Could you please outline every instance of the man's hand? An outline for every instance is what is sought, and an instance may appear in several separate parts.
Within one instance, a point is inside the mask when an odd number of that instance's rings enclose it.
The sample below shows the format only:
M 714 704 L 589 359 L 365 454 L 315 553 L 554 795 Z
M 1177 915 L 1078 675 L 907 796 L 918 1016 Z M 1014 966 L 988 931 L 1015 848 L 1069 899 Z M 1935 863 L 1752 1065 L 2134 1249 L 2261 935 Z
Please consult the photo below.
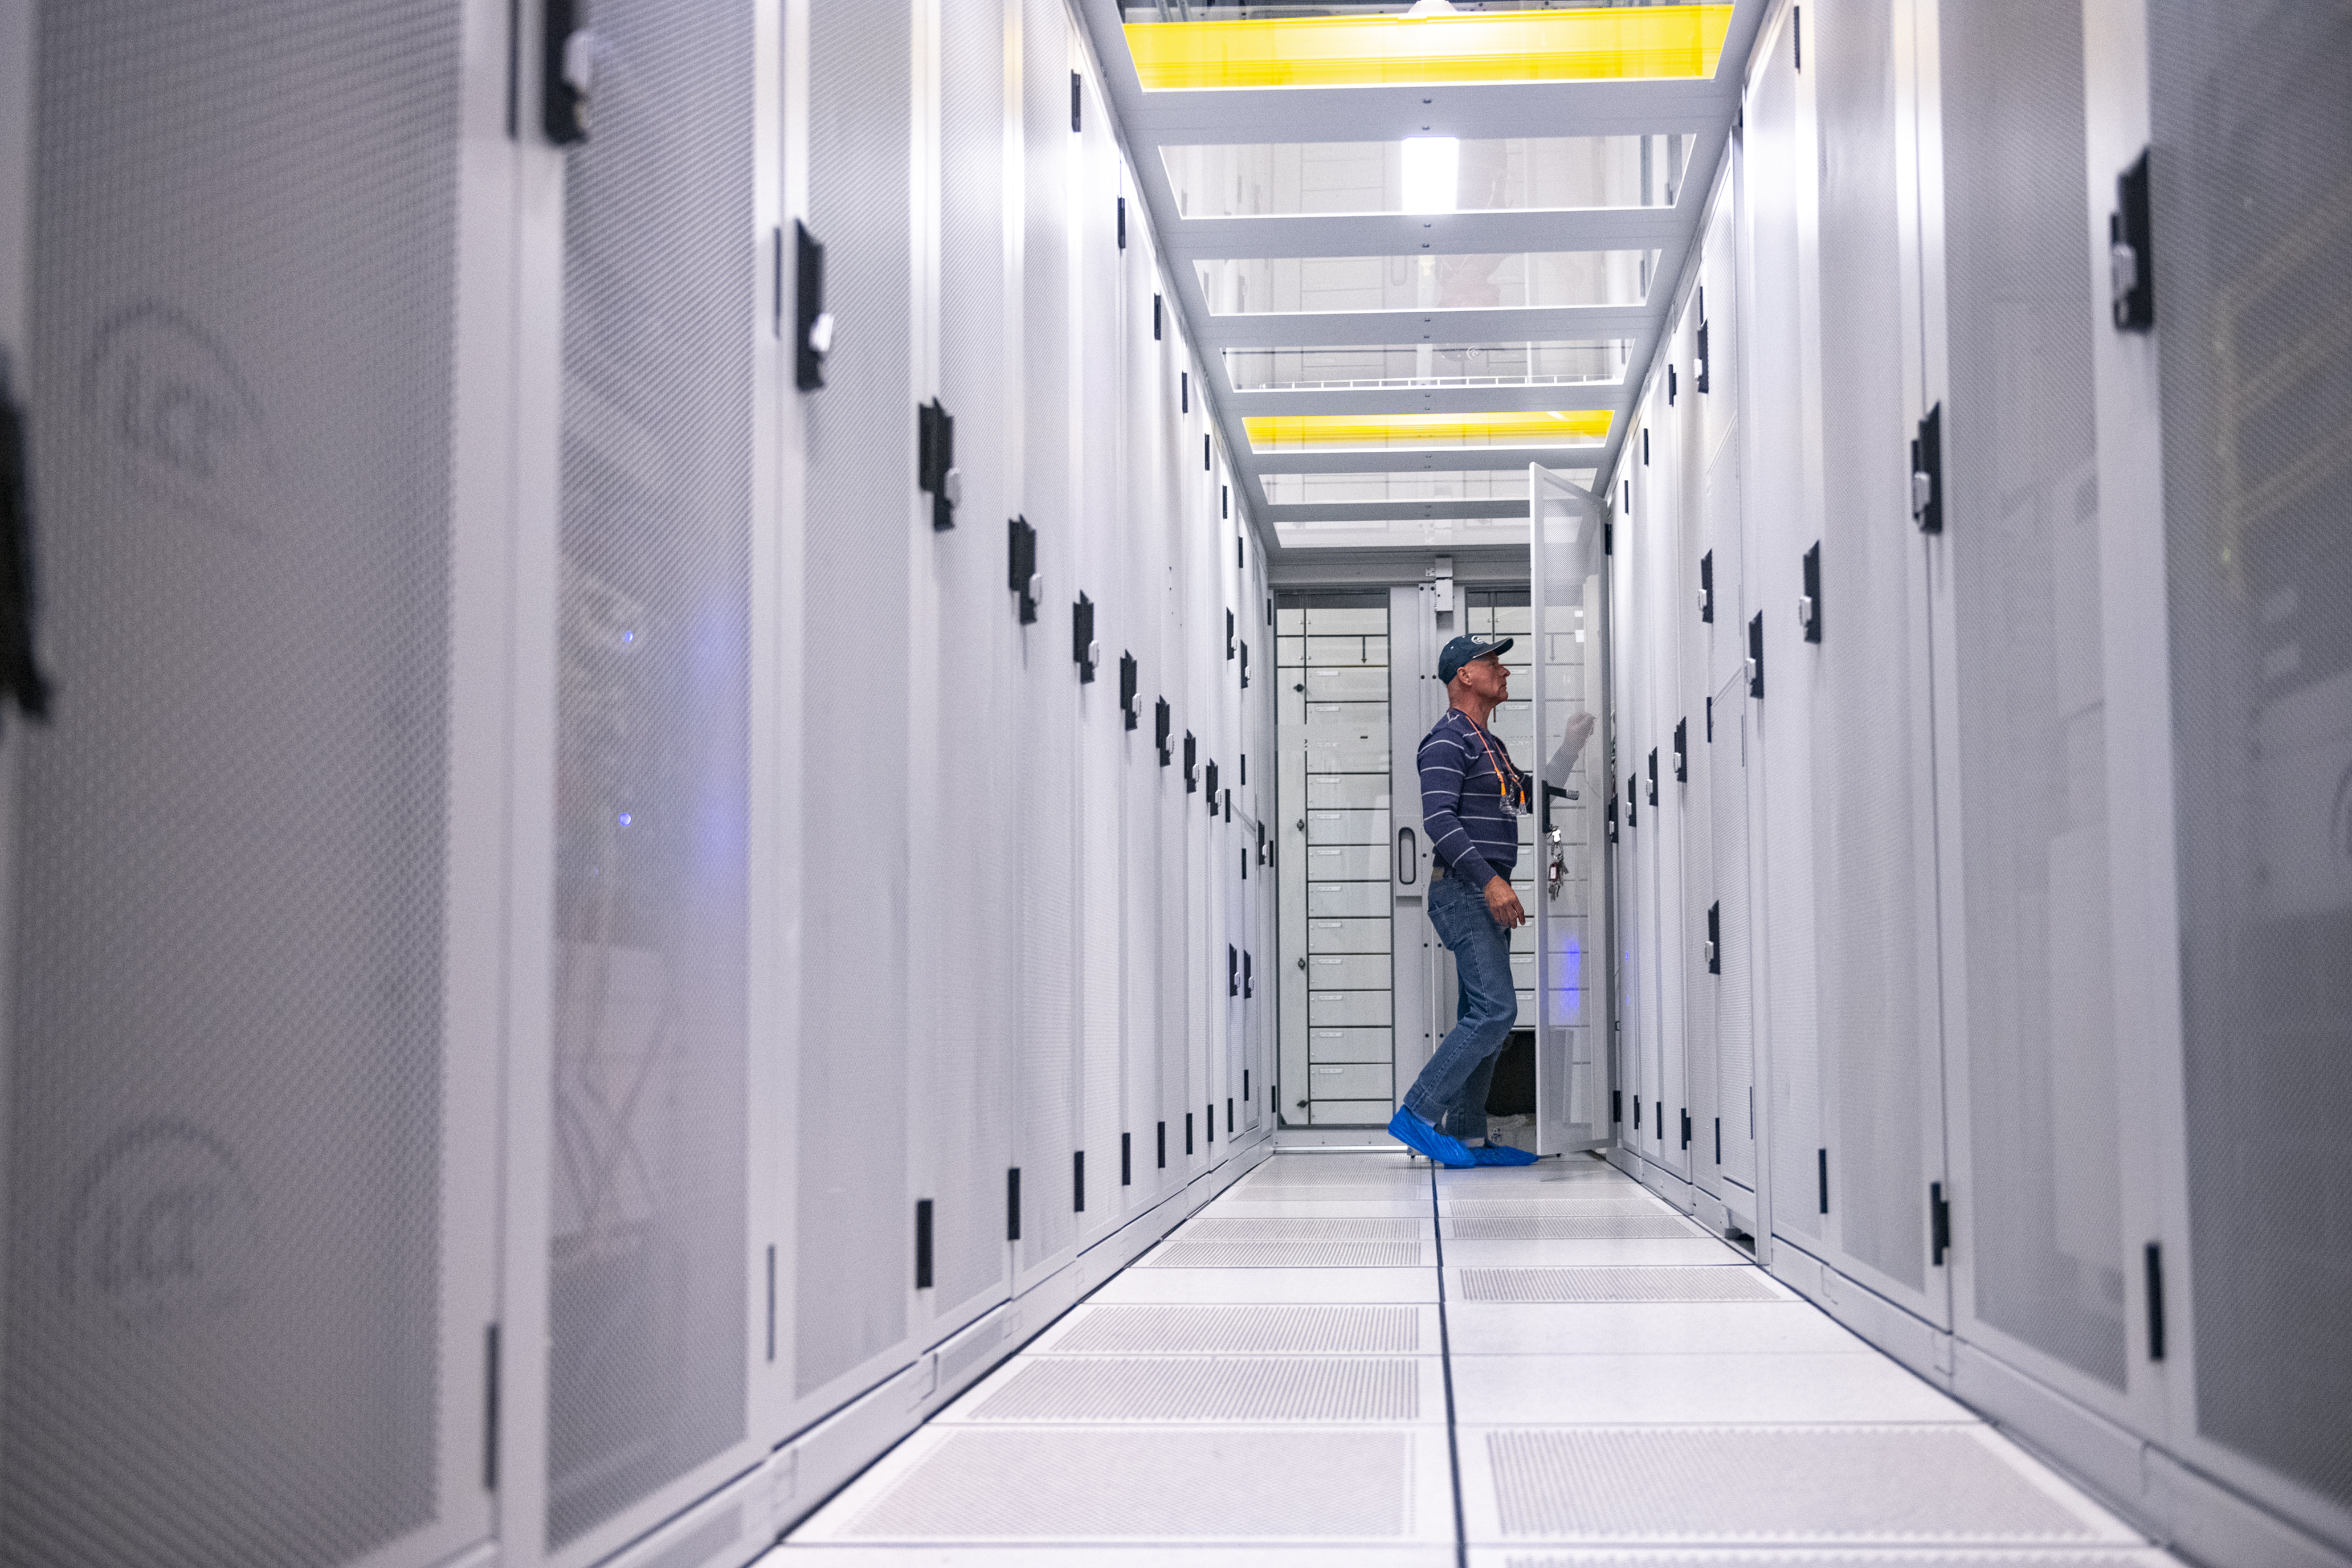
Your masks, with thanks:
M 1520 901 L 1507 880 L 1498 876 L 1491 878 L 1484 891 L 1484 896 L 1494 921 L 1506 929 L 1513 929 L 1524 923 L 1527 918 Z
M 1569 719 L 1564 737 L 1564 746 L 1571 757 L 1578 754 L 1595 729 L 1597 721 L 1593 714 L 1580 710 Z

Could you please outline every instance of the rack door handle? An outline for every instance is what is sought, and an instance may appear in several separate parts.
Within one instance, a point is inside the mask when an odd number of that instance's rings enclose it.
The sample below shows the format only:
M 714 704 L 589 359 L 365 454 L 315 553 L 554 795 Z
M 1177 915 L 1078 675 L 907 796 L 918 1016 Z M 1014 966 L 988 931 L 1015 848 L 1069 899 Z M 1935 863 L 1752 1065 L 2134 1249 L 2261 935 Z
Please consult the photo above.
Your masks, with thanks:
M 1399 828 L 1396 853 L 1398 858 L 1397 877 L 1401 885 L 1412 886 L 1417 881 L 1418 868 L 1417 838 L 1412 829 L 1408 826 Z

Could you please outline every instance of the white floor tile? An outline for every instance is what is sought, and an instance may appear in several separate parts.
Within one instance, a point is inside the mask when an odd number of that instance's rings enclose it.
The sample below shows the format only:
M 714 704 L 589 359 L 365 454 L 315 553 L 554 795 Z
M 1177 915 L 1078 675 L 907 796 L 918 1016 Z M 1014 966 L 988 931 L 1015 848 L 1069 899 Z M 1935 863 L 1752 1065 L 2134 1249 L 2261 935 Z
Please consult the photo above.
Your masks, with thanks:
M 1438 1300 L 1435 1270 L 1428 1268 L 1129 1269 L 1108 1283 L 1089 1300 L 1102 1304 L 1211 1302 L 1378 1302 L 1433 1303 Z
M 1752 1265 L 1753 1259 L 1727 1244 L 1696 1237 L 1686 1240 L 1591 1241 L 1446 1241 L 1444 1245 L 1444 1263 L 1449 1268 L 1602 1265 Z
M 1375 1216 L 1427 1218 L 1432 1213 L 1431 1202 L 1425 1193 L 1416 1199 L 1324 1199 L 1286 1194 L 1277 1197 L 1263 1197 L 1252 1193 L 1236 1193 L 1219 1199 L 1203 1209 L 1196 1218 L 1215 1215 L 1276 1217 Z
M 1797 1353 L 1876 1355 L 1880 1352 L 1811 1304 L 1799 1301 L 1739 1302 L 1481 1303 L 1453 1300 L 1446 1307 L 1449 1346 L 1454 1355 L 1598 1354 L 1683 1354 L 1764 1355 Z
M 1233 1568 L 1237 1557 L 1231 1546 L 1056 1544 L 1029 1542 L 1010 1545 L 947 1544 L 919 1546 L 812 1543 L 795 1540 L 755 1560 L 755 1568 Z M 1362 1543 L 1333 1547 L 1260 1542 L 1249 1543 L 1247 1561 L 1275 1568 L 1455 1568 L 1456 1555 L 1452 1544 L 1401 1547 Z
M 1098 1297 L 1066 1314 L 1026 1346 L 1024 1354 L 1237 1354 L 1293 1355 L 1439 1354 L 1443 1342 L 1437 1306 L 1391 1303 L 1323 1304 L 1223 1303 L 1162 1305 L 1104 1304 Z
M 1446 1421 L 1444 1363 L 1436 1353 L 1412 1355 L 1333 1356 L 1023 1356 L 1005 1365 L 934 1417 L 940 1424 L 1100 1425 L 1127 1426 L 1438 1425 Z
M 1732 1356 L 1661 1353 L 1465 1355 L 1452 1357 L 1456 1417 L 1464 1425 L 1697 1425 L 1969 1422 L 1976 1419 L 1966 1408 L 1885 1357 L 1832 1353 Z

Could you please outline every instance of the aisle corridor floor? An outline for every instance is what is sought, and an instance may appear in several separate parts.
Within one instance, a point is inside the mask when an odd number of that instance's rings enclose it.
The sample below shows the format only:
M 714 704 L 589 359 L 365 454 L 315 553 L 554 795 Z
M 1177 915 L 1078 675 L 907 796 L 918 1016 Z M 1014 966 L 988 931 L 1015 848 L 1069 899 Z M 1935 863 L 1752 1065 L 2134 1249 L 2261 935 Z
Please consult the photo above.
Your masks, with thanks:
M 2027 1568 L 2144 1568 L 2171 1561 L 2071 1485 L 1616 1171 L 1581 1156 L 1516 1169 L 1440 1172 L 1400 1155 L 1291 1153 L 1269 1159 L 885 1457 L 792 1534 L 768 1565 L 1078 1562 L 1178 1566 L 1243 1560 L 1401 1568 L 1826 1563 Z

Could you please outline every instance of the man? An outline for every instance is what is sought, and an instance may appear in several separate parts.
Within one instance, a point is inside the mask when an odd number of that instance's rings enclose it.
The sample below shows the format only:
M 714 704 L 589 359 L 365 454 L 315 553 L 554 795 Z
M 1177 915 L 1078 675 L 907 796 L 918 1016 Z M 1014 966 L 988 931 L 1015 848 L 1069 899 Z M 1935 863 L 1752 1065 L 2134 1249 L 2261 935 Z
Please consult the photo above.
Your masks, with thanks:
M 1453 637 L 1441 652 L 1438 675 L 1446 685 L 1451 705 L 1417 750 L 1424 824 L 1434 861 L 1426 905 L 1432 923 L 1456 962 L 1460 997 L 1458 1021 L 1425 1065 L 1388 1128 L 1394 1137 L 1435 1162 L 1453 1167 L 1528 1164 L 1536 1155 L 1507 1145 L 1468 1146 L 1486 1138 L 1486 1102 L 1496 1059 L 1517 1019 L 1517 994 L 1510 966 L 1509 932 L 1528 918 L 1509 882 L 1517 851 L 1517 816 L 1530 810 L 1534 783 L 1516 767 L 1504 743 L 1486 728 L 1494 710 L 1508 700 L 1508 673 L 1499 658 L 1514 641 Z M 1543 771 L 1547 782 L 1560 785 L 1595 725 L 1591 714 L 1579 712 L 1570 720 L 1561 747 Z

